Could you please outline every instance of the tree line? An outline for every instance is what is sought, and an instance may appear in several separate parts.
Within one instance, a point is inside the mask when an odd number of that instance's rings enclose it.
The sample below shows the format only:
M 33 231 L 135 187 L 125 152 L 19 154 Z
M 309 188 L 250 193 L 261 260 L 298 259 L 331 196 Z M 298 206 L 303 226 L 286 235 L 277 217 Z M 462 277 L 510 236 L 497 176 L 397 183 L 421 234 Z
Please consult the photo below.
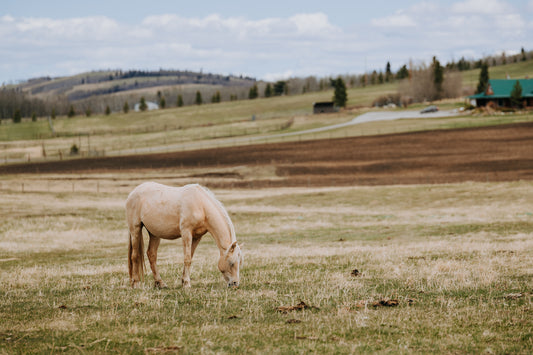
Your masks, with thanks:
M 334 89 L 335 93 L 332 100 L 342 107 L 346 102 L 346 88 L 362 87 L 400 81 L 398 94 L 393 97 L 379 98 L 375 103 L 380 105 L 390 103 L 405 105 L 413 101 L 432 101 L 444 98 L 461 96 L 462 85 L 459 71 L 477 68 L 483 69 L 491 64 L 498 65 L 510 62 L 529 60 L 533 58 L 532 52 L 527 52 L 522 48 L 520 54 L 509 56 L 487 57 L 482 60 L 467 60 L 462 58 L 457 62 L 452 61 L 443 66 L 435 56 L 429 65 L 423 64 L 416 66 L 404 64 L 396 72 L 392 71 L 390 62 L 386 63 L 383 70 L 355 75 L 341 75 L 336 78 L 327 77 L 319 78 L 312 76 L 301 78 L 291 78 L 274 82 L 256 81 L 250 78 L 241 78 L 250 81 L 252 85 L 225 86 L 221 85 L 206 85 L 199 90 L 193 87 L 172 86 L 156 93 L 140 94 L 128 91 L 118 93 L 119 89 L 110 89 L 119 94 L 90 96 L 82 99 L 74 100 L 58 94 L 51 99 L 38 99 L 17 88 L 0 88 L 0 119 L 10 119 L 22 117 L 40 117 L 62 115 L 72 116 L 82 114 L 88 116 L 96 113 L 127 112 L 141 99 L 156 102 L 160 108 L 178 107 L 208 103 L 252 99 L 285 95 L 294 95 Z M 119 71 L 110 75 L 116 78 L 147 77 L 155 72 L 131 71 L 124 72 Z M 159 70 L 158 74 L 162 77 L 178 73 L 186 75 L 201 75 L 212 78 L 223 79 L 228 77 L 188 72 Z M 32 80 L 36 82 L 47 82 L 46 78 Z

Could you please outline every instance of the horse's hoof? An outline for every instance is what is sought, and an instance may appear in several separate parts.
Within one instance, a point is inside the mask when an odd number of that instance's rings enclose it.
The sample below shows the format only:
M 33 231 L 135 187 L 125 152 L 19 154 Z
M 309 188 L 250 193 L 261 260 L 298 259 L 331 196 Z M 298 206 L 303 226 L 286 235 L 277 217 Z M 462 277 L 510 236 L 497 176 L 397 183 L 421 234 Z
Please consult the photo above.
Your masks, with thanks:
M 139 281 L 132 281 L 131 286 L 133 289 L 137 289 L 141 287 L 141 282 Z
M 155 287 L 160 289 L 164 289 L 168 288 L 168 287 L 164 281 L 160 280 L 159 281 L 155 281 Z

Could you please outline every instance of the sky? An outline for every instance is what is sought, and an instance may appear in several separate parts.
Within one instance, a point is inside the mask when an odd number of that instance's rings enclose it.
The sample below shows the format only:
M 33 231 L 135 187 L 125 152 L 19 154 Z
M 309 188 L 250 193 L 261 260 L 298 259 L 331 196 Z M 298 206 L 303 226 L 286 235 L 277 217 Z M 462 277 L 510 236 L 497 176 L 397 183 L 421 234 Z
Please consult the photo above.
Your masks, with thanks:
M 0 9 L 0 85 L 43 76 L 58 77 L 96 70 L 150 70 L 169 69 L 199 71 L 206 73 L 242 75 L 271 81 L 292 77 L 316 76 L 320 77 L 362 73 L 374 70 L 384 70 L 389 61 L 393 71 L 410 61 L 416 64 L 427 63 L 435 56 L 443 63 L 462 58 L 475 59 L 490 55 L 515 54 L 523 48 L 528 51 L 533 50 L 533 0 L 365 0 L 300 0 L 236 1 L 106 0 L 3 0 Z

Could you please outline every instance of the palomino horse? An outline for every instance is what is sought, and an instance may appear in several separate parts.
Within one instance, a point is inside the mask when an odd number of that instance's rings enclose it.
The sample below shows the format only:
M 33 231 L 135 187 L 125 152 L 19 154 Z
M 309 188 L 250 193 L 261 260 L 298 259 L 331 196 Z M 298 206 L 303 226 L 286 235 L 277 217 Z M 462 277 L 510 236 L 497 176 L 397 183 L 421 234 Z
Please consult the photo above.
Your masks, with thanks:
M 223 205 L 214 196 L 210 191 L 197 184 L 188 185 L 177 188 L 151 182 L 146 182 L 136 187 L 129 195 L 126 202 L 126 214 L 129 230 L 129 246 L 128 261 L 130 280 L 133 287 L 138 287 L 144 272 L 143 241 L 142 230 L 144 226 L 150 237 L 147 252 L 156 287 L 166 287 L 158 272 L 156 264 L 158 247 L 161 239 L 176 239 L 181 237 L 183 242 L 184 264 L 182 283 L 184 287 L 190 287 L 190 273 L 191 263 L 195 250 L 203 235 L 208 231 L 215 240 L 220 252 L 218 267 L 229 287 L 239 285 L 239 270 L 243 259 L 240 247 L 237 243 L 233 224 Z

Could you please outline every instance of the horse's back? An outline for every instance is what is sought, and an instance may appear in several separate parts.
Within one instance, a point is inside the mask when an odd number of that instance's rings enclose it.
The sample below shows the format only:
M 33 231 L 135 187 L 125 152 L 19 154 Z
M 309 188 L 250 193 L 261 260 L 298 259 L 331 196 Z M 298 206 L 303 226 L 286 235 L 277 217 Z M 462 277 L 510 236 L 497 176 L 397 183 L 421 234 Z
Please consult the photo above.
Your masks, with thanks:
M 134 189 L 129 195 L 126 201 L 126 207 L 128 223 L 133 224 L 143 224 L 149 232 L 162 238 L 169 239 L 179 238 L 180 234 L 180 228 L 183 221 L 188 221 L 193 224 L 198 220 L 203 219 L 203 210 L 201 207 L 199 189 L 203 189 L 198 185 L 188 185 L 181 187 L 172 187 L 153 182 L 145 182 Z

